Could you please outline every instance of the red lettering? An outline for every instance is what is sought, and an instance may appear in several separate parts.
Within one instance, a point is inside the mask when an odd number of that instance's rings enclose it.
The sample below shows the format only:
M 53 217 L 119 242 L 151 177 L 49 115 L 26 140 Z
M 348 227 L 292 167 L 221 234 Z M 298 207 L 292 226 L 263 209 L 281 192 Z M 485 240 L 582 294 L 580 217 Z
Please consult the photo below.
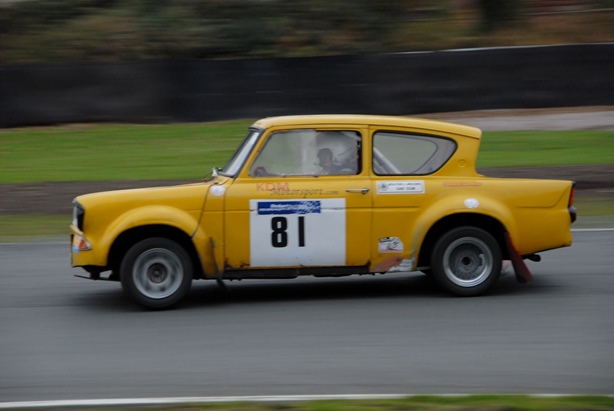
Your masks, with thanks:
M 256 191 L 288 191 L 290 190 L 289 185 L 289 183 L 257 183 L 256 186 Z

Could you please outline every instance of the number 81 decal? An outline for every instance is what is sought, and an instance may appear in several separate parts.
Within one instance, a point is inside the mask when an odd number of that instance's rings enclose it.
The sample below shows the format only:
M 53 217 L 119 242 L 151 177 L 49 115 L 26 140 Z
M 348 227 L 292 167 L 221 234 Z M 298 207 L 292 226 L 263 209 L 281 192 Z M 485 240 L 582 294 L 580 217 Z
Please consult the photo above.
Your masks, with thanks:
M 326 266 L 345 265 L 346 249 L 346 218 L 345 199 L 322 199 L 318 200 L 250 200 L 250 267 L 294 266 Z
M 282 248 L 288 246 L 288 235 L 286 231 L 287 229 L 287 217 L 273 217 L 271 220 L 271 227 L 272 231 L 271 238 L 272 246 L 276 248 Z M 304 219 L 306 218 L 303 216 L 298 216 L 298 247 L 305 247 Z

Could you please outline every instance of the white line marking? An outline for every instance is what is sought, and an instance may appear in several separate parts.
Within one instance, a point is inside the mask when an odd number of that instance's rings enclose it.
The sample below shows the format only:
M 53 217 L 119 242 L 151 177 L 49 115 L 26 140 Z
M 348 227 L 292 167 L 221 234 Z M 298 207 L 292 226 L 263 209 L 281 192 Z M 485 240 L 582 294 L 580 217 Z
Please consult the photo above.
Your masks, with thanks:
M 399 394 L 382 394 L 364 395 L 358 394 L 354 395 L 350 394 L 348 395 L 297 395 L 275 396 L 238 396 L 216 397 L 184 397 L 119 399 L 79 400 L 34 401 L 30 402 L 14 402 L 0 403 L 0 409 L 11 408 L 56 407 L 85 406 L 110 406 L 143 405 L 175 404 L 186 403 L 216 403 L 239 402 L 268 402 L 293 401 L 332 400 L 336 399 L 343 400 L 384 399 L 399 399 L 407 396 Z

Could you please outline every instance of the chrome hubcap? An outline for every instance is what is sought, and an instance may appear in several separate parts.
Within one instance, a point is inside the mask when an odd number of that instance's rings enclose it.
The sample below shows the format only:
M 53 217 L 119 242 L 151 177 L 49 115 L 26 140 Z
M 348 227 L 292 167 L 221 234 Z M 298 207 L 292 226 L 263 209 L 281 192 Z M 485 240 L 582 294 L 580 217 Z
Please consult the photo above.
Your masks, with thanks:
M 443 266 L 446 277 L 453 283 L 461 287 L 473 287 L 478 285 L 485 281 L 493 271 L 494 263 L 494 258 L 492 253 L 488 246 L 482 241 L 476 238 L 470 237 L 465 237 L 456 240 L 449 245 L 444 253 L 443 262 Z
M 140 293 L 149 298 L 154 299 L 162 299 L 168 297 L 174 293 L 180 288 L 183 277 L 183 267 L 179 258 L 176 254 L 169 250 L 162 248 L 154 248 L 146 251 L 137 257 L 133 269 L 132 274 L 136 288 Z

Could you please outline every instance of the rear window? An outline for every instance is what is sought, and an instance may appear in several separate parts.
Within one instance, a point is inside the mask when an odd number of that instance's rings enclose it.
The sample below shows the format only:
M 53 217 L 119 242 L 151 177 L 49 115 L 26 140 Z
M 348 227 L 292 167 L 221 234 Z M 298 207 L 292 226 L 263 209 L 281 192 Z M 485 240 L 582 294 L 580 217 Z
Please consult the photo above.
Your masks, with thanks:
M 396 132 L 381 131 L 374 134 L 373 145 L 373 170 L 375 174 L 382 175 L 425 175 L 433 173 L 442 167 L 452 155 L 456 148 L 456 143 L 452 140 L 439 137 L 418 135 Z

